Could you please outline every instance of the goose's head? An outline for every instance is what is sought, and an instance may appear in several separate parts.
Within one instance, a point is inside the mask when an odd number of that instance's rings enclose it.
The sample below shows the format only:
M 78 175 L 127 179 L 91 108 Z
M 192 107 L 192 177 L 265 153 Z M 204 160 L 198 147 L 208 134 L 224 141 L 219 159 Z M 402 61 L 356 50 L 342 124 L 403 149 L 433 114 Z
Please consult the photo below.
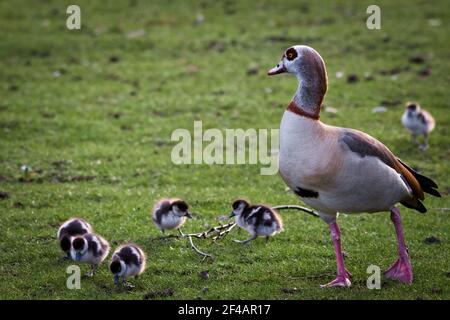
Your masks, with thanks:
M 326 81 L 326 73 L 325 64 L 319 53 L 311 47 L 303 45 L 295 45 L 285 50 L 279 63 L 273 68 L 268 71 L 268 75 L 274 75 L 287 72 L 294 74 L 298 77 L 303 79 L 308 78 L 311 76 L 318 76 L 320 81 Z
M 318 52 L 312 48 L 304 45 L 296 45 L 285 50 L 279 63 L 273 68 L 268 71 L 268 75 L 274 75 L 287 72 L 295 75 L 299 81 L 300 85 L 289 108 L 300 115 L 315 119 L 319 119 L 319 115 L 323 100 L 327 90 L 328 84 L 326 69 L 324 61 Z
M 300 67 L 301 53 L 301 46 L 294 46 L 287 49 L 284 53 L 279 63 L 273 68 L 268 71 L 268 75 L 274 75 L 284 73 L 286 72 L 291 73 L 297 73 Z

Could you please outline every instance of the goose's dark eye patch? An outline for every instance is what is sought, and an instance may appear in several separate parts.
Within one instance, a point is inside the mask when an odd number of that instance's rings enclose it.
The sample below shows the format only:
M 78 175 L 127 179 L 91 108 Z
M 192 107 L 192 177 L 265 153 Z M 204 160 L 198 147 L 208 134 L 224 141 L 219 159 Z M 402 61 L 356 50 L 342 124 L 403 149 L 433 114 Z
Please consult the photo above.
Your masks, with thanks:
M 286 52 L 285 54 L 287 59 L 290 61 L 295 60 L 293 59 L 297 58 L 297 51 L 293 48 L 289 48 Z

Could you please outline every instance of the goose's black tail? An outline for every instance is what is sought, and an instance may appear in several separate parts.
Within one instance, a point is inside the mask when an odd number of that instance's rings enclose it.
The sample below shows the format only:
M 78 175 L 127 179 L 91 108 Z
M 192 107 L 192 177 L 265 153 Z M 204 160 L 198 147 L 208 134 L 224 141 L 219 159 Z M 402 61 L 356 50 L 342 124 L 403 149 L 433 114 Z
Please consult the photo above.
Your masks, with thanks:
M 398 159 L 401 163 L 417 180 L 419 182 L 420 186 L 424 192 L 432 195 L 437 197 L 441 197 L 441 195 L 438 190 L 438 186 L 434 181 L 427 177 L 420 174 L 399 159 Z

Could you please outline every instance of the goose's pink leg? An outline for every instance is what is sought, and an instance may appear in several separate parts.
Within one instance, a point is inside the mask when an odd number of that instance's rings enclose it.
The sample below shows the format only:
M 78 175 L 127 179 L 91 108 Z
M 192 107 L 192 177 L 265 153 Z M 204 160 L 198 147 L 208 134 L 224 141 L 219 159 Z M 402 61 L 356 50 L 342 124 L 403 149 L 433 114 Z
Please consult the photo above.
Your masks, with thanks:
M 413 279 L 412 265 L 411 265 L 408 253 L 403 234 L 403 229 L 399 209 L 395 207 L 391 209 L 391 219 L 394 225 L 396 233 L 398 244 L 399 259 L 388 269 L 384 273 L 387 278 L 394 279 L 398 280 L 405 283 L 411 284 Z
M 329 224 L 331 236 L 335 249 L 336 254 L 337 268 L 337 275 L 336 279 L 325 285 L 321 285 L 322 288 L 339 286 L 343 287 L 347 287 L 351 285 L 349 278 L 351 275 L 345 268 L 343 256 L 341 247 L 340 236 L 340 230 L 338 225 L 335 221 Z

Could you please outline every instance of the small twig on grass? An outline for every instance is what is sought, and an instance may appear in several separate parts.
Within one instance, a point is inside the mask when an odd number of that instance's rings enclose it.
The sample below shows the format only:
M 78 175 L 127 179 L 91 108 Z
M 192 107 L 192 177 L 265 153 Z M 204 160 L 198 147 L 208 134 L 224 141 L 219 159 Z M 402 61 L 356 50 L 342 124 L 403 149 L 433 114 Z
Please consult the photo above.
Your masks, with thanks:
M 237 225 L 235 222 L 231 222 L 226 225 L 222 226 L 224 227 L 224 230 L 219 232 L 218 235 L 212 238 L 213 241 L 216 241 L 221 239 L 230 233 L 233 228 Z
M 203 252 L 197 248 L 193 242 L 192 237 L 191 235 L 187 235 L 187 237 L 190 243 L 192 249 L 198 253 L 199 255 L 203 256 L 202 262 L 204 260 L 208 257 L 212 259 L 213 257 L 212 255 L 207 253 Z
M 316 212 L 312 210 L 301 206 L 295 205 L 281 205 L 273 207 L 272 208 L 272 209 L 277 210 L 286 210 L 293 209 L 303 211 L 315 217 L 319 217 L 319 216 Z
M 213 256 L 198 249 L 195 245 L 193 241 L 193 237 L 198 238 L 207 239 L 205 238 L 210 238 L 212 234 L 218 234 L 212 238 L 213 242 L 222 238 L 226 235 L 235 227 L 236 223 L 231 221 L 230 223 L 223 225 L 213 227 L 206 231 L 198 233 L 185 234 L 179 229 L 180 236 L 178 237 L 184 238 L 188 238 L 190 244 L 192 249 L 198 253 L 199 255 L 203 256 L 203 260 L 208 257 L 213 258 Z

